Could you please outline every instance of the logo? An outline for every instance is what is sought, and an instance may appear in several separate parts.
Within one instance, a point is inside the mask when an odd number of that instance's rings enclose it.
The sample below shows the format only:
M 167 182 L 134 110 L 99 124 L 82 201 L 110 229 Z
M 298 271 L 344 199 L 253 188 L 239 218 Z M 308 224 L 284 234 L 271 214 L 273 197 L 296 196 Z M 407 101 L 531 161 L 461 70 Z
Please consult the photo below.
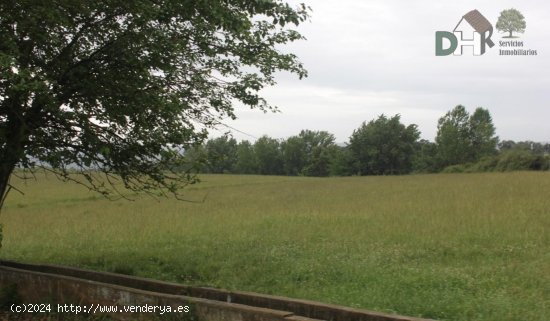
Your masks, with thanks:
M 472 10 L 462 17 L 452 32 L 444 31 L 436 31 L 435 47 L 436 56 L 447 56 L 451 55 L 460 56 L 464 53 L 464 47 L 472 47 L 474 56 L 481 56 L 489 49 L 496 45 L 491 39 L 493 32 L 493 25 L 477 10 Z M 495 26 L 499 32 L 505 34 L 498 42 L 499 46 L 498 56 L 534 56 L 538 55 L 537 50 L 525 48 L 525 43 L 521 40 L 511 40 L 515 38 L 519 38 L 518 33 L 525 33 L 526 25 L 525 19 L 522 13 L 515 9 L 511 8 L 502 11 Z
M 487 47 L 491 48 L 495 45 L 491 38 L 493 31 L 493 25 L 477 10 L 472 10 L 463 16 L 454 29 L 453 32 L 443 31 L 436 31 L 436 56 L 447 56 L 452 54 L 461 56 L 463 53 L 463 49 L 468 46 L 473 47 L 473 52 L 476 57 L 482 55 L 486 52 Z M 444 40 L 446 38 L 448 47 L 445 47 Z
M 517 10 L 513 8 L 509 9 L 501 12 L 496 25 L 496 29 L 501 32 L 505 33 L 509 33 L 509 35 L 503 38 L 518 38 L 513 36 L 513 32 L 523 33 L 525 32 L 526 24 L 524 16 Z

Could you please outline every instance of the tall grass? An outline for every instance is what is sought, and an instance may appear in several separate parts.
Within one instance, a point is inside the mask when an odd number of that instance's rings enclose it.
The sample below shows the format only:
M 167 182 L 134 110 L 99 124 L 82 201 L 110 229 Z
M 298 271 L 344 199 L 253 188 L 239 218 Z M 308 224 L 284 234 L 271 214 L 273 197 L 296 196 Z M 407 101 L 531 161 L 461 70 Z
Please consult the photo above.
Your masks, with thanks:
M 4 225 L 5 240 L 0 256 L 5 259 L 73 265 L 199 285 L 260 292 L 321 301 L 393 313 L 447 320 L 541 321 L 550 319 L 550 173 L 517 172 L 484 174 L 449 174 L 390 177 L 306 178 L 253 176 L 205 175 L 202 183 L 187 189 L 186 198 L 200 202 L 184 202 L 168 199 L 157 200 L 142 196 L 133 201 L 110 201 L 69 183 L 60 183 L 52 177 L 41 177 L 36 181 L 16 183 L 27 195 L 10 194 L 0 220 Z

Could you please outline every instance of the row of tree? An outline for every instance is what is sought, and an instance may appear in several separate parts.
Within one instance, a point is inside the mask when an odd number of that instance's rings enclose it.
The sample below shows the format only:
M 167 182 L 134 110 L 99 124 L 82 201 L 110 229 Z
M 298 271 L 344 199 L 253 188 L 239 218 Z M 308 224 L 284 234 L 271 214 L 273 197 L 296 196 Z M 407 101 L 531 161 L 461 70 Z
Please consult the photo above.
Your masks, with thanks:
M 203 162 L 202 171 L 213 173 L 227 173 L 248 174 L 306 176 L 323 176 L 336 175 L 333 169 L 337 157 L 343 152 L 344 148 L 335 144 L 335 136 L 325 131 L 318 131 L 302 130 L 299 134 L 282 141 L 266 136 L 262 136 L 254 143 L 244 140 L 238 143 L 235 139 L 226 135 L 210 140 L 204 145 L 189 151 L 185 154 L 192 159 L 190 163 Z
M 439 119 L 437 136 L 434 142 L 419 139 L 420 135 L 417 125 L 406 125 L 401 122 L 400 115 L 389 117 L 382 115 L 376 119 L 364 123 L 353 132 L 348 142 L 344 145 L 336 144 L 334 135 L 325 131 L 302 130 L 299 134 L 281 141 L 264 135 L 253 143 L 246 140 L 239 142 L 227 135 L 210 140 L 205 144 L 186 152 L 187 157 L 195 163 L 202 163 L 201 172 L 219 173 L 306 176 L 388 175 L 404 174 L 415 172 L 512 170 L 521 169 L 548 169 L 550 162 L 547 155 L 550 151 L 550 144 L 543 145 L 539 143 L 504 141 L 499 143 L 490 113 L 486 109 L 478 108 L 470 115 L 463 106 L 459 105 Z

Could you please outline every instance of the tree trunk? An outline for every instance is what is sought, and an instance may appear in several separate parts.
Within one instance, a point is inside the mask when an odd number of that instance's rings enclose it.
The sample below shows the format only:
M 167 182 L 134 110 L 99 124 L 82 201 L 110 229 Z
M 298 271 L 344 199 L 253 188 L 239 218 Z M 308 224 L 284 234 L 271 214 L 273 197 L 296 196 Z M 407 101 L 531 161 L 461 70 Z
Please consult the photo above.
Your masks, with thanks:
M 11 165 L 3 162 L 5 160 L 2 160 L 2 163 L 0 167 L 0 201 L 0 213 L 1 211 L 5 200 L 8 194 L 9 190 L 9 179 L 14 168 L 15 168 L 15 164 Z
M 3 129 L 5 130 L 5 141 L 0 150 L 0 213 L 9 192 L 9 183 L 10 177 L 17 164 L 21 161 L 25 154 L 25 146 L 27 145 L 28 137 L 28 130 L 25 125 L 23 116 L 15 113 L 22 108 L 16 104 L 16 100 L 6 100 L 7 104 L 2 107 L 12 105 L 8 109 L 6 125 Z
M 512 38 L 512 32 L 510 29 L 509 33 L 509 37 Z

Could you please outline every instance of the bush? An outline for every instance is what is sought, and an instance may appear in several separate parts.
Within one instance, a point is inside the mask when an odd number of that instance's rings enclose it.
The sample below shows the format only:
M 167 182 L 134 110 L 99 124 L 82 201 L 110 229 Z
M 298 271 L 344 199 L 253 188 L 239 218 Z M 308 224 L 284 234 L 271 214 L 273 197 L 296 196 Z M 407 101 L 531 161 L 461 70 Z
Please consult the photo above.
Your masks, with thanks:
M 525 171 L 529 170 L 542 171 L 550 170 L 550 156 L 546 155 L 534 154 L 532 151 L 523 149 L 515 149 L 513 150 L 506 150 L 495 156 L 485 156 L 476 163 L 461 164 L 449 166 L 443 169 L 442 173 L 466 173 L 485 172 L 498 171 L 502 172 L 515 171 Z
M 482 158 L 478 161 L 478 162 L 470 166 L 470 172 L 490 172 L 495 170 L 496 165 L 497 165 L 499 160 L 499 156 L 487 156 Z
M 538 170 L 545 171 L 550 169 L 550 158 L 549 156 L 537 155 L 533 161 L 530 169 L 534 170 Z
M 542 157 L 533 155 L 530 151 L 526 150 L 510 150 L 504 152 L 500 155 L 497 163 L 495 167 L 495 171 L 505 171 L 528 170 L 533 170 L 543 164 L 537 165 L 537 158 Z
M 468 164 L 460 164 L 456 165 L 453 165 L 445 167 L 442 171 L 442 173 L 461 173 L 470 172 Z

